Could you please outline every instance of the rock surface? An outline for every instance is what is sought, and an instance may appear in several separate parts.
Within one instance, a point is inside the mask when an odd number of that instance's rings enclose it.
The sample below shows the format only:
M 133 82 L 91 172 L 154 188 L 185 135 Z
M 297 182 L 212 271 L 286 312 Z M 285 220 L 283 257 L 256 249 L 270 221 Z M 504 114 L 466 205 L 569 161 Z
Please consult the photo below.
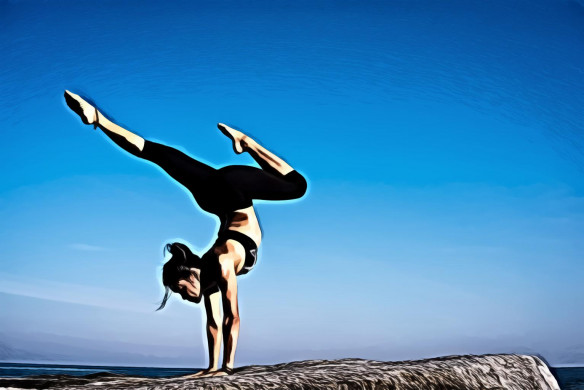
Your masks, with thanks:
M 315 360 L 295 362 L 268 366 L 249 366 L 238 368 L 232 376 L 196 379 L 186 379 L 179 377 L 158 379 L 137 377 L 117 376 L 108 373 L 90 375 L 83 377 L 61 376 L 40 376 L 25 378 L 0 378 L 0 387 L 25 388 L 82 389 L 194 389 L 207 390 L 263 389 L 324 390 L 331 389 L 348 390 L 352 389 L 433 390 L 560 390 L 557 382 L 544 362 L 537 357 L 520 355 L 485 355 L 481 356 L 455 356 L 415 361 L 393 362 L 382 362 L 358 359 L 326 360 Z

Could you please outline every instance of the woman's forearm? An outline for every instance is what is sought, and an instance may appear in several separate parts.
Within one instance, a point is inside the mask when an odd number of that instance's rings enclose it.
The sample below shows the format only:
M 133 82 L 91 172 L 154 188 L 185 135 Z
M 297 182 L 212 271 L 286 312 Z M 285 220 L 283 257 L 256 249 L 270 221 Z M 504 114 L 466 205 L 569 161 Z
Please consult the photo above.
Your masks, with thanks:
M 209 361 L 209 365 L 208 369 L 214 370 L 218 369 L 221 343 L 222 335 L 222 330 L 220 327 L 207 324 L 207 337 L 208 345 Z
M 230 316 L 225 318 L 223 325 L 224 343 L 224 355 L 222 368 L 226 368 L 233 369 L 236 348 L 239 334 L 240 322 L 239 317 L 234 317 Z

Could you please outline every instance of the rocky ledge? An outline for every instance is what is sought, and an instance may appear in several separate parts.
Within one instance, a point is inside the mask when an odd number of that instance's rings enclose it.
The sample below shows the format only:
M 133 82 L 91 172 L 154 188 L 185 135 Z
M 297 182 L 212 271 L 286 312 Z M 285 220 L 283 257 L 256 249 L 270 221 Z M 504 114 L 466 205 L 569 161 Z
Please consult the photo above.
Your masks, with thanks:
M 325 360 L 312 360 L 265 366 L 249 366 L 238 368 L 233 375 L 213 378 L 189 379 L 178 377 L 158 379 L 139 377 L 116 376 L 107 373 L 95 374 L 83 377 L 61 376 L 40 376 L 24 378 L 0 378 L 0 387 L 18 388 L 85 389 L 176 389 L 219 390 L 254 389 L 333 390 L 368 389 L 419 390 L 560 390 L 558 384 L 545 363 L 539 357 L 520 355 L 491 355 L 469 356 L 453 356 L 415 361 L 393 362 L 383 362 L 359 359 Z

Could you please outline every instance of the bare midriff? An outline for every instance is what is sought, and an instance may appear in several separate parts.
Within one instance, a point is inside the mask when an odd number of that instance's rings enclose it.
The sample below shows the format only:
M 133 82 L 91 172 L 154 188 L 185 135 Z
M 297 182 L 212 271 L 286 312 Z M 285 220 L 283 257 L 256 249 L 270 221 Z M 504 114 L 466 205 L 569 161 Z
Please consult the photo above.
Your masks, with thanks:
M 261 242 L 262 235 L 259 223 L 253 206 L 251 206 L 246 208 L 233 211 L 228 214 L 226 219 L 221 222 L 221 230 L 226 229 L 237 231 L 246 235 L 253 239 L 258 248 Z

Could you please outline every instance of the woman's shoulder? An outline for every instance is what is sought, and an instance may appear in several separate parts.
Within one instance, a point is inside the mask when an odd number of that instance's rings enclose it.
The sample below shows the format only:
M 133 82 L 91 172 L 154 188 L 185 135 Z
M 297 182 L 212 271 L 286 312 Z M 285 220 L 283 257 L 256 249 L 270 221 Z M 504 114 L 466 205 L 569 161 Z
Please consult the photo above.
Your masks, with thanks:
M 202 271 L 208 275 L 212 275 L 215 273 L 212 271 L 218 269 L 218 256 L 216 248 L 216 242 L 202 255 L 201 260 L 201 267 Z

